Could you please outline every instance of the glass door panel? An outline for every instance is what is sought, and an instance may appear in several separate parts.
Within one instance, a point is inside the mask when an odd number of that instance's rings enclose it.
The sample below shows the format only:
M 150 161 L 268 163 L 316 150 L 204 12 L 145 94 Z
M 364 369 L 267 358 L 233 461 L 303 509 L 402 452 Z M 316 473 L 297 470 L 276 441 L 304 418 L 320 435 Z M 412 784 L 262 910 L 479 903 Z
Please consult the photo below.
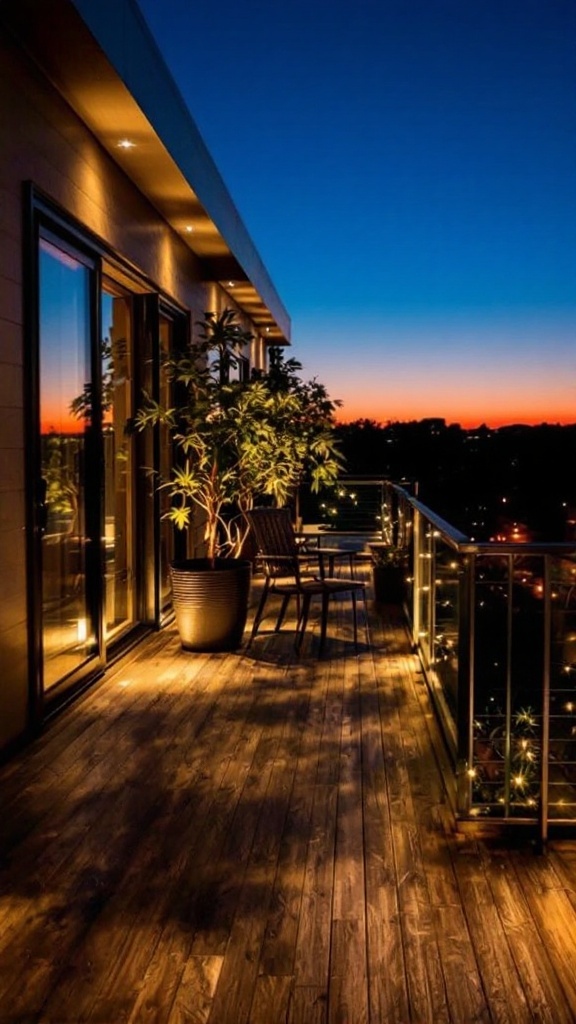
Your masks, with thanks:
M 39 258 L 40 295 L 39 310 L 40 342 L 40 455 L 45 518 L 42 540 L 42 629 L 43 683 L 45 692 L 79 667 L 92 655 L 97 653 L 97 635 L 88 577 L 90 539 L 86 519 L 86 480 L 92 429 L 92 380 L 90 356 L 91 317 L 90 312 L 90 267 L 45 239 L 41 239 Z
M 171 585 L 169 573 L 169 566 L 175 555 L 174 525 L 165 516 L 170 507 L 170 500 L 166 491 L 161 489 L 159 493 L 160 515 L 159 590 L 159 600 L 161 616 L 171 607 Z M 169 433 L 165 427 L 161 426 L 159 432 L 159 477 L 162 482 L 170 478 L 172 463 L 172 453 Z M 163 314 L 159 316 L 159 336 L 161 353 L 168 354 L 174 350 L 174 320 Z M 161 365 L 160 371 L 159 394 L 160 404 L 166 407 L 170 406 L 171 386 Z
M 104 629 L 107 640 L 113 639 L 131 627 L 135 620 L 135 531 L 134 527 L 135 475 L 134 437 L 125 431 L 126 423 L 133 414 L 132 298 L 105 278 L 101 295 L 101 320 L 102 326 L 101 357 L 104 463 L 104 563 L 105 585 Z

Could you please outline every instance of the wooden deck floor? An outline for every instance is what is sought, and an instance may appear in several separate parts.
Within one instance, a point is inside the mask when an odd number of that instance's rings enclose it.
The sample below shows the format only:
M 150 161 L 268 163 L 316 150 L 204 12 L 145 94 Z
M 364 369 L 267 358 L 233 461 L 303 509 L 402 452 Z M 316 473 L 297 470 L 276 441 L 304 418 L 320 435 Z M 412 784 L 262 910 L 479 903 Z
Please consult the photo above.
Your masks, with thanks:
M 262 636 L 247 654 L 200 656 L 182 653 L 173 630 L 154 637 L 1 772 L 0 1021 L 4 1024 L 43 1022 L 266 1024 L 470 1024 L 474 1022 L 574 1022 L 576 1018 L 576 845 L 554 844 L 545 858 L 527 848 L 507 849 L 456 834 L 433 752 L 434 723 L 422 677 L 393 610 L 371 622 L 371 643 L 355 655 L 344 610 L 323 660 L 313 657 L 316 640 L 307 639 L 300 662 L 292 656 L 289 636 Z

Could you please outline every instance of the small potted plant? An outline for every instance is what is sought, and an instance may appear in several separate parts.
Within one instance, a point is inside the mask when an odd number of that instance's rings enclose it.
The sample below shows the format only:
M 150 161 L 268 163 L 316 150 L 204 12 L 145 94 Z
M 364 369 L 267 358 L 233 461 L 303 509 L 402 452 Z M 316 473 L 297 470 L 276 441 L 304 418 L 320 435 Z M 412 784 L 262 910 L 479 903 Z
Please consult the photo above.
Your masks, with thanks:
M 375 601 L 381 603 L 400 604 L 404 597 L 405 552 L 394 545 L 377 542 L 369 545 L 372 559 L 373 589 Z
M 285 505 L 304 474 L 309 473 L 313 489 L 334 481 L 341 467 L 332 426 L 334 404 L 316 381 L 305 383 L 297 376 L 300 365 L 295 360 L 284 361 L 280 348 L 272 350 L 270 370 L 256 372 L 247 381 L 238 374 L 243 351 L 253 336 L 239 325 L 235 311 L 227 308 L 219 315 L 208 311 L 198 325 L 200 334 L 183 352 L 167 353 L 162 366 L 172 389 L 173 402 L 166 408 L 147 396 L 135 418 L 135 427 L 141 430 L 163 424 L 172 440 L 175 456 L 171 478 L 158 484 L 169 496 L 172 505 L 166 515 L 178 529 L 187 530 L 201 519 L 205 552 L 202 558 L 183 559 L 171 563 L 171 574 L 175 615 L 184 648 L 196 650 L 227 650 L 239 647 L 246 621 L 250 587 L 251 561 L 242 557 L 249 528 L 243 514 L 259 500 Z

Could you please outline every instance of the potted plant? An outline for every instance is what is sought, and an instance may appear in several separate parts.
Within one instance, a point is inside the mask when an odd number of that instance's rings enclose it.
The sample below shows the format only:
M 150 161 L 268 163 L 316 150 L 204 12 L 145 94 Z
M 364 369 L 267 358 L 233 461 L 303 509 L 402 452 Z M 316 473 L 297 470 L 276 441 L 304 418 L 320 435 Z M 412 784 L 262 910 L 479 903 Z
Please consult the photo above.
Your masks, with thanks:
M 405 554 L 402 549 L 390 544 L 378 542 L 369 545 L 371 554 L 374 600 L 380 603 L 400 604 L 403 599 L 404 593 Z
M 195 650 L 224 650 L 239 647 L 246 621 L 252 562 L 243 556 L 249 527 L 243 515 L 257 500 L 285 504 L 303 475 L 309 472 L 314 489 L 335 479 L 341 466 L 330 422 L 335 405 L 318 382 L 302 382 L 298 375 L 300 364 L 293 360 L 285 362 L 280 349 L 273 349 L 269 371 L 255 373 L 246 381 L 239 376 L 243 350 L 253 336 L 242 328 L 234 310 L 226 309 L 219 315 L 208 311 L 199 323 L 199 338 L 190 342 L 185 351 L 165 354 L 162 368 L 172 386 L 172 404 L 167 408 L 146 395 L 134 421 L 138 430 L 163 424 L 173 442 L 175 457 L 170 479 L 159 482 L 172 502 L 166 516 L 181 530 L 203 523 L 204 557 L 173 561 L 171 568 L 174 608 L 183 646 Z

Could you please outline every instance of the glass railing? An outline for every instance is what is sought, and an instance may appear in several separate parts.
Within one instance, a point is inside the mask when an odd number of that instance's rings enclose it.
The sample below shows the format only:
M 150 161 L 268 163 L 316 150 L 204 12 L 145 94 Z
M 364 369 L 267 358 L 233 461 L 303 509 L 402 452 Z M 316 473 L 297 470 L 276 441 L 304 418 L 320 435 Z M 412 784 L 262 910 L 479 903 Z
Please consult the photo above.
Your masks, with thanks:
M 404 566 L 404 605 L 413 646 L 418 653 L 446 741 L 447 786 L 452 788 L 458 818 L 535 826 L 544 841 L 551 825 L 576 826 L 576 544 L 474 542 L 430 510 L 404 488 L 375 478 L 343 479 L 329 519 L 316 525 L 332 537 L 360 535 L 395 546 L 402 554 Z M 354 514 L 343 514 L 339 503 L 353 493 Z

